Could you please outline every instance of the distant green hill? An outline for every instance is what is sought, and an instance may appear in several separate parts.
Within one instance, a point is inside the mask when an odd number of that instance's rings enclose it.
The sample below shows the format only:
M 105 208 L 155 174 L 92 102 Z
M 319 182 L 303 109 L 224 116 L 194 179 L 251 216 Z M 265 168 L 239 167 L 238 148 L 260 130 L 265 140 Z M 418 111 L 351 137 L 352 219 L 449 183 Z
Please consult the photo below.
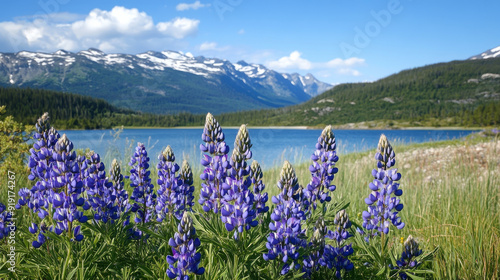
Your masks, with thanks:
M 13 116 L 16 121 L 26 124 L 35 124 L 36 120 L 45 112 L 49 112 L 51 119 L 51 123 L 58 129 L 92 129 L 109 128 L 123 125 L 130 126 L 167 127 L 195 124 L 198 125 L 203 125 L 204 116 L 200 115 L 196 116 L 188 113 L 181 113 L 174 115 L 161 115 L 143 114 L 130 110 L 118 108 L 110 104 L 103 100 L 81 95 L 57 92 L 48 90 L 33 89 L 27 88 L 22 89 L 18 88 L 0 88 L 0 106 L 6 105 L 6 114 Z
M 500 58 L 494 59 L 457 61 L 431 65 L 403 71 L 377 81 L 369 83 L 362 83 L 342 84 L 301 104 L 277 109 L 224 114 L 219 117 L 219 122 L 232 124 L 247 123 L 251 125 L 300 125 L 313 126 L 325 124 L 340 124 L 364 122 L 378 120 L 394 121 L 414 126 L 423 125 L 441 126 L 445 125 L 478 126 L 496 125 L 500 124 Z

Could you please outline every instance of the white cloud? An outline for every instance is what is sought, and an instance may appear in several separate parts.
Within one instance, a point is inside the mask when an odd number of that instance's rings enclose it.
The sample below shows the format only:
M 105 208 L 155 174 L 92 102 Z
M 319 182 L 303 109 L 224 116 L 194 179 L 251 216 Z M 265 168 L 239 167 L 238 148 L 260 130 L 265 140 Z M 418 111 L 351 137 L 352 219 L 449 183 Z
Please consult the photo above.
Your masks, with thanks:
M 199 50 L 202 51 L 227 51 L 229 48 L 229 46 L 219 47 L 217 43 L 215 42 L 204 42 L 199 46 Z
M 136 8 L 131 9 L 123 8 L 125 7 L 116 6 L 110 11 L 106 11 L 98 9 L 93 9 L 84 20 L 75 22 L 72 24 L 72 28 L 75 34 L 78 38 L 87 37 L 104 37 L 124 35 L 132 36 L 153 30 L 154 26 L 152 18 L 144 12 L 139 12 Z
M 314 70 L 334 70 L 338 74 L 357 76 L 362 74 L 357 70 L 353 68 L 355 67 L 364 65 L 365 60 L 361 58 L 353 57 L 346 59 L 336 58 L 326 62 L 312 62 L 306 59 L 301 57 L 302 54 L 298 51 L 293 51 L 289 56 L 281 57 L 279 60 L 269 61 L 265 64 L 269 67 L 276 70 Z
M 203 4 L 199 1 L 195 1 L 195 2 L 190 4 L 186 3 L 180 3 L 176 6 L 176 10 L 179 11 L 183 11 L 193 9 L 193 10 L 197 10 L 197 9 L 210 6 L 210 4 Z
M 168 22 L 161 22 L 157 24 L 158 30 L 164 34 L 171 36 L 178 39 L 181 39 L 197 32 L 199 23 L 201 21 L 187 18 L 176 18 Z
M 269 67 L 282 70 L 289 69 L 293 69 L 308 70 L 312 68 L 312 63 L 309 61 L 305 59 L 301 58 L 301 53 L 297 51 L 293 51 L 289 56 L 280 58 L 280 59 L 276 61 L 272 61 L 268 62 Z
M 244 29 L 240 29 L 238 32 L 238 34 L 243 35 L 241 34 L 245 34 L 245 30 Z
M 196 19 L 182 18 L 174 18 L 169 21 L 155 23 L 151 16 L 134 8 L 130 9 L 117 6 L 108 11 L 97 9 L 92 10 L 87 16 L 60 13 L 43 16 L 26 17 L 12 21 L 0 22 L 0 49 L 7 51 L 14 51 L 27 50 L 52 52 L 58 49 L 64 49 L 70 51 L 77 51 L 95 46 L 106 52 L 115 51 L 130 53 L 154 49 L 177 48 L 184 43 L 182 39 L 197 33 L 200 21 Z
M 217 43 L 213 42 L 205 42 L 203 43 L 199 46 L 199 50 L 202 51 L 211 50 L 215 50 L 217 47 Z

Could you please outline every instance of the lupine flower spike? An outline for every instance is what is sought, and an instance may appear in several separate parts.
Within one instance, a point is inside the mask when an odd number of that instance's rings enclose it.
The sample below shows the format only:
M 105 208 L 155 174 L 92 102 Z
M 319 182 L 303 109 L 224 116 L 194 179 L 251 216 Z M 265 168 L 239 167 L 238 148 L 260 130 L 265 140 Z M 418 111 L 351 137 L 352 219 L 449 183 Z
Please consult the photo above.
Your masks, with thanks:
M 58 132 L 54 128 L 50 126 L 48 113 L 44 113 L 37 121 L 35 125 L 36 131 L 33 137 L 35 141 L 32 148 L 30 150 L 28 165 L 31 171 L 28 179 L 35 182 L 34 186 L 31 189 L 23 188 L 19 190 L 19 199 L 16 208 L 19 209 L 23 206 L 27 205 L 33 213 L 37 213 L 40 219 L 45 218 L 49 213 L 49 202 L 47 198 L 50 187 L 51 172 L 51 168 L 55 160 L 53 156 L 55 143 L 59 140 L 60 136 Z
M 117 213 L 120 217 L 127 212 L 130 208 L 127 191 L 124 188 L 123 176 L 121 173 L 121 169 L 120 165 L 116 159 L 114 159 L 111 164 L 110 179 L 112 183 L 112 194 L 115 199 L 115 203 L 117 207 Z M 124 223 L 126 225 L 129 223 L 128 218 Z
M 134 190 L 130 198 L 136 202 L 131 206 L 131 211 L 136 213 L 135 223 L 145 223 L 150 221 L 153 214 L 156 201 L 156 195 L 153 190 L 154 186 L 151 182 L 149 167 L 149 158 L 145 147 L 143 143 L 138 143 L 134 154 L 131 158 L 129 164 L 132 168 L 130 171 L 130 185 Z
M 227 230 L 231 231 L 235 228 L 234 238 L 238 240 L 238 234 L 243 232 L 243 230 L 248 230 L 252 227 L 255 227 L 259 222 L 255 220 L 256 216 L 256 211 L 254 208 L 254 194 L 249 188 L 251 185 L 251 179 L 247 176 L 250 172 L 250 168 L 245 161 L 251 158 L 252 154 L 250 150 L 251 144 L 246 126 L 242 125 L 237 134 L 233 151 L 230 161 L 231 168 L 229 172 L 231 174 L 226 179 L 222 186 L 224 191 L 223 202 L 221 210 L 221 218 L 224 223 Z
M 401 259 L 397 260 L 397 265 L 396 269 L 411 269 L 415 268 L 421 264 L 414 259 L 421 255 L 423 251 L 419 247 L 418 242 L 410 234 L 403 246 L 404 246 L 402 254 Z M 402 279 L 408 279 L 408 275 L 404 272 L 400 272 L 399 275 Z
M 258 216 L 262 214 L 267 212 L 269 209 L 269 207 L 265 205 L 268 200 L 268 193 L 264 192 L 265 186 L 262 180 L 263 174 L 259 163 L 254 160 L 251 165 L 250 170 L 250 174 L 249 176 L 253 185 L 254 199 L 254 208 L 257 212 Z
M 226 179 L 228 170 L 230 166 L 227 156 L 229 148 L 224 141 L 225 137 L 219 124 L 212 114 L 208 113 L 206 117 L 206 121 L 202 136 L 202 140 L 206 143 L 200 145 L 200 150 L 205 153 L 201 159 L 201 164 L 205 167 L 204 172 L 200 175 L 200 179 L 202 180 L 199 203 L 201 204 L 205 212 L 213 211 L 215 213 L 220 213 L 220 209 L 222 204 L 222 198 L 225 193 L 222 186 Z
M 113 182 L 109 181 L 106 175 L 104 162 L 103 164 L 100 160 L 100 155 L 90 150 L 87 154 L 86 165 L 87 169 L 85 173 L 86 177 L 84 181 L 89 202 L 92 207 L 94 214 L 94 221 L 102 221 L 103 223 L 112 222 L 119 218 L 118 212 L 118 208 L 116 205 L 116 199 L 113 194 Z
M 164 220 L 167 215 L 170 221 L 174 213 L 181 203 L 181 199 L 179 196 L 179 184 L 180 186 L 179 178 L 176 174 L 180 167 L 175 162 L 175 156 L 170 146 L 167 146 L 163 152 L 158 156 L 159 162 L 157 166 L 158 170 L 158 178 L 157 182 L 159 186 L 158 193 L 158 199 L 156 207 L 155 207 L 157 215 L 157 221 L 160 222 Z
M 368 185 L 373 192 L 364 200 L 368 207 L 368 211 L 364 211 L 362 215 L 364 221 L 363 226 L 368 232 L 370 236 L 376 235 L 374 231 L 377 231 L 383 234 L 388 234 L 391 222 L 397 229 L 402 229 L 405 225 L 398 216 L 399 211 L 403 210 L 403 205 L 398 197 L 402 195 L 402 191 L 399 187 L 399 183 L 396 182 L 401 179 L 401 174 L 397 173 L 397 169 L 392 168 L 395 164 L 395 154 L 386 136 L 382 134 L 378 146 L 378 150 L 375 156 L 377 163 L 377 169 L 373 169 L 372 174 L 374 178 L 373 182 Z
M 305 272 L 305 276 L 309 278 L 313 272 L 317 271 L 321 266 L 326 266 L 328 261 L 324 258 L 325 254 L 325 250 L 331 245 L 326 245 L 325 238 L 328 232 L 324 219 L 320 216 L 315 225 L 313 234 L 309 243 L 309 247 L 313 249 L 307 257 L 303 261 L 303 266 L 302 270 Z
M 316 151 L 312 154 L 311 158 L 313 162 L 309 168 L 312 178 L 305 191 L 308 202 L 312 205 L 313 209 L 316 209 L 318 200 L 321 204 L 322 203 L 331 201 L 330 193 L 336 189 L 336 186 L 332 184 L 335 175 L 339 170 L 334 166 L 338 160 L 338 157 L 336 153 L 336 140 L 330 124 L 322 132 L 316 145 Z
M 351 223 L 345 210 L 340 210 L 336 215 L 334 222 L 336 226 L 336 230 L 332 232 L 329 232 L 329 237 L 337 242 L 337 246 L 330 246 L 325 252 L 325 257 L 328 261 L 327 266 L 330 268 L 335 268 L 335 274 L 338 279 L 340 279 L 342 270 L 348 271 L 353 269 L 355 267 L 352 263 L 348 258 L 353 252 L 352 244 L 346 244 L 346 240 L 352 236 L 347 230 L 351 227 Z
M 31 169 L 30 180 L 36 181 L 34 186 L 30 189 L 24 188 L 19 191 L 20 198 L 16 208 L 26 205 L 43 221 L 39 225 L 33 221 L 28 230 L 33 234 L 38 234 L 38 238 L 31 244 L 36 248 L 40 247 L 46 240 L 44 234 L 48 231 L 54 232 L 59 235 L 66 232 L 68 237 L 75 241 L 84 239 L 76 222 L 85 223 L 87 219 L 82 210 L 86 210 L 90 207 L 83 197 L 83 185 L 80 165 L 82 161 L 78 161 L 71 141 L 64 135 L 60 137 L 59 133 L 49 124 L 49 117 L 46 112 L 36 123 L 35 143 L 30 151 L 30 156 L 28 164 Z M 52 225 L 47 226 L 44 220 L 50 215 Z
M 58 234 L 63 231 L 67 231 L 69 233 L 73 230 L 72 223 L 77 220 L 83 223 L 87 221 L 87 217 L 83 215 L 83 212 L 77 209 L 77 206 L 82 206 L 86 203 L 81 195 L 84 190 L 76 160 L 76 154 L 73 150 L 73 144 L 64 134 L 55 145 L 53 157 L 56 161 L 53 167 L 54 176 L 51 182 L 52 186 L 50 193 L 49 200 L 55 210 L 54 216 L 54 220 L 59 221 L 54 230 Z
M 167 262 L 169 263 L 169 267 L 167 270 L 167 275 L 172 279 L 177 278 L 175 279 L 190 280 L 189 274 L 191 273 L 199 275 L 203 274 L 205 270 L 203 267 L 198 267 L 201 259 L 201 254 L 196 252 L 196 250 L 200 245 L 200 241 L 196 236 L 196 231 L 193 225 L 193 221 L 185 211 L 178 226 L 178 232 L 175 233 L 174 238 L 170 238 L 169 243 L 172 249 L 173 256 L 167 256 Z
M 286 274 L 292 269 L 297 269 L 301 266 L 297 262 L 299 255 L 298 248 L 305 246 L 305 230 L 302 229 L 301 221 L 304 214 L 302 210 L 300 201 L 298 201 L 301 196 L 302 189 L 300 187 L 292 165 L 286 160 L 281 171 L 280 179 L 277 184 L 281 192 L 276 196 L 272 196 L 272 201 L 276 206 L 271 216 L 272 221 L 269 225 L 271 232 L 268 236 L 266 246 L 269 251 L 263 256 L 266 261 L 269 260 L 279 259 L 284 263 L 280 274 Z
M 193 175 L 192 170 L 187 160 L 184 160 L 182 166 L 180 173 L 180 177 L 182 184 L 180 187 L 181 198 L 182 202 L 182 206 L 179 210 L 186 211 L 192 211 L 192 207 L 195 205 L 193 201 L 194 197 L 193 193 L 194 193 L 193 179 Z

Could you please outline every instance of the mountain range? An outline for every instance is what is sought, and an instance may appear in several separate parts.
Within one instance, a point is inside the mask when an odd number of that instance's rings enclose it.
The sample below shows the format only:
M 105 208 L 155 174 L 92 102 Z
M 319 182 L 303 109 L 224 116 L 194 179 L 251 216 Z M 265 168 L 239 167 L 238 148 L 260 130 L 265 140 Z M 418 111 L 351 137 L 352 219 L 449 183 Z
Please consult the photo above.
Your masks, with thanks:
M 359 128 L 401 126 L 483 126 L 500 124 L 500 47 L 496 47 L 465 60 L 438 63 L 401 71 L 373 82 L 340 84 L 329 90 L 303 103 L 278 109 L 222 114 L 218 120 L 222 123 L 234 124 L 245 123 L 252 125 L 284 125 L 321 126 L 327 124 L 341 125 L 346 128 L 355 127 Z
M 304 76 L 295 73 L 289 74 L 281 73 L 271 70 L 262 65 L 240 61 L 233 63 L 227 60 L 200 56 L 195 57 L 189 53 L 171 51 L 155 52 L 151 51 L 135 55 L 125 54 L 107 54 L 95 48 L 75 53 L 62 50 L 51 53 L 21 51 L 16 53 L 0 53 L 0 86 L 47 89 L 80 94 L 103 99 L 118 107 L 149 113 L 168 114 L 181 112 L 202 113 L 209 111 L 215 113 L 232 112 L 255 109 L 274 108 L 301 103 L 331 88 L 332 85 L 319 81 L 311 73 Z

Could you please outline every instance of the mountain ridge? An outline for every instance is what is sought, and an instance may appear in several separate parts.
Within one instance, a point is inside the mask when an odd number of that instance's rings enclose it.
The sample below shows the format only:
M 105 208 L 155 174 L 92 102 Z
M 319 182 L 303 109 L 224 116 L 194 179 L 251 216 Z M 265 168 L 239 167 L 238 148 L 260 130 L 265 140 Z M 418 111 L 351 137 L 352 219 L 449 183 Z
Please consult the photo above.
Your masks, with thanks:
M 279 73 L 262 65 L 240 61 L 233 63 L 225 59 L 211 58 L 173 51 L 150 51 L 134 55 L 130 54 L 107 54 L 94 48 L 75 53 L 63 50 L 49 53 L 22 51 L 15 53 L 0 53 L 0 86 L 11 86 L 40 88 L 81 94 L 104 99 L 117 106 L 152 113 L 172 113 L 185 111 L 193 113 L 202 113 L 205 107 L 212 107 L 215 113 L 265 108 L 273 108 L 301 103 L 333 86 L 320 81 L 310 74 L 304 75 Z

